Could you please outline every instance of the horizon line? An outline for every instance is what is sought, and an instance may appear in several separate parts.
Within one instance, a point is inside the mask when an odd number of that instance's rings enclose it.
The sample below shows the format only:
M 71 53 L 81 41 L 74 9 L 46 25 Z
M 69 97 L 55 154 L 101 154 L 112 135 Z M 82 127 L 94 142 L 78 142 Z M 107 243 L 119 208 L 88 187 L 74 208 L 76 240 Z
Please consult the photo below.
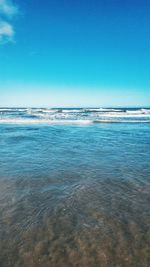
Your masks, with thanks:
M 64 109 L 68 108 L 73 109 L 71 108 L 77 109 L 88 108 L 86 109 L 91 108 L 150 108 L 150 106 L 136 105 L 138 106 L 133 105 L 135 106 L 118 106 L 120 105 L 112 106 L 46 106 L 42 105 L 44 106 L 0 106 L 0 110 L 2 108 L 6 109 L 4 108 L 23 108 L 21 109 L 26 108 L 45 108 L 56 109 L 60 109 L 64 108 Z

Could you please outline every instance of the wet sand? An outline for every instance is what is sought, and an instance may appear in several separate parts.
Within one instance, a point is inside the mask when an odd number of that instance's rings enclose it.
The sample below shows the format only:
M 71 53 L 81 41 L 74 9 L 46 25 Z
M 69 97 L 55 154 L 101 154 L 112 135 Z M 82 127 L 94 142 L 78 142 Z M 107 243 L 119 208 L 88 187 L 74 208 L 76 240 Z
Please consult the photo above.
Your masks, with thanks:
M 150 199 L 150 189 L 139 183 L 135 184 L 131 182 L 105 179 L 93 184 L 90 182 L 79 184 L 75 184 L 70 187 L 65 189 L 65 193 L 57 192 L 57 198 L 55 189 L 51 189 L 42 192 L 39 187 L 39 192 L 25 197 L 23 195 L 14 200 L 7 196 L 7 202 L 1 210 L 1 223 L 0 262 L 0 266 L 7 267 L 36 267 L 40 266 L 65 267 L 75 266 L 84 267 L 93 267 L 97 266 L 108 267 L 127 267 L 131 266 L 140 267 L 148 267 L 150 262 L 150 211 L 149 207 Z M 16 184 L 4 184 L 0 188 L 1 196 L 4 190 L 10 191 L 10 196 L 16 188 Z M 21 182 L 20 188 L 27 191 L 27 186 Z

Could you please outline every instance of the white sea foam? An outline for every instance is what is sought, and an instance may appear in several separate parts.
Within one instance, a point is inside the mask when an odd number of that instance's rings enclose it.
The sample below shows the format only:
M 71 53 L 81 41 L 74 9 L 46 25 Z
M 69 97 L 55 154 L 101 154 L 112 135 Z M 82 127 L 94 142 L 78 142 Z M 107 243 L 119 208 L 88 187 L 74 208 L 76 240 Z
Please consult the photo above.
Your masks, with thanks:
M 134 115 L 138 114 L 142 114 L 146 113 L 142 110 L 126 110 L 126 113 L 129 114 L 136 114 Z
M 74 120 L 66 119 L 32 119 L 14 118 L 0 118 L 0 124 L 83 124 L 100 123 L 150 123 L 150 120 L 120 120 L 102 119 L 94 120 L 78 119 Z
M 140 109 L 136 110 L 126 110 L 126 113 L 129 114 L 150 114 L 150 109 Z
M 65 113 L 81 113 L 85 111 L 82 109 L 63 109 L 62 112 Z
M 138 113 L 133 112 L 135 113 L 131 113 L 127 112 L 129 113 L 123 112 L 125 113 L 121 112 L 120 113 L 118 112 L 106 112 L 108 113 L 99 114 L 96 116 L 103 117 L 101 116 L 105 117 L 124 118 L 133 118 L 140 117 L 138 118 L 142 117 L 141 118 L 145 117 L 145 118 L 149 117 L 150 119 L 150 113 L 144 113 L 136 112 Z
M 10 111 L 12 109 L 8 108 L 0 108 L 0 111 Z
M 91 108 L 87 109 L 83 108 L 77 109 L 79 108 L 73 109 L 64 109 L 58 108 L 60 109 L 42 108 L 20 108 L 16 109 L 12 108 L 0 108 L 0 123 L 13 123 L 15 124 L 20 123 L 25 124 L 29 123 L 29 124 L 46 123 L 50 124 L 53 123 L 82 123 L 86 123 L 121 122 L 150 122 L 150 109 L 122 109 L 100 108 Z
M 88 124 L 93 122 L 90 120 L 63 120 L 55 119 L 51 120 L 47 119 L 22 119 L 16 118 L 18 119 L 13 119 L 7 118 L 9 119 L 0 119 L 0 124 Z
M 47 110 L 42 110 L 43 113 L 54 113 L 58 112 L 58 110 L 46 109 Z
M 22 109 L 24 108 L 17 109 L 19 108 L 0 108 L 0 112 L 20 112 L 23 111 L 21 112 L 26 111 L 28 110 L 26 108 Z
M 96 112 L 111 112 L 115 111 L 116 112 L 121 112 L 121 110 L 119 109 L 105 108 L 89 108 L 87 109 L 84 110 L 87 111 L 93 112 L 91 111 Z
M 140 110 L 146 114 L 150 114 L 150 109 L 142 109 Z

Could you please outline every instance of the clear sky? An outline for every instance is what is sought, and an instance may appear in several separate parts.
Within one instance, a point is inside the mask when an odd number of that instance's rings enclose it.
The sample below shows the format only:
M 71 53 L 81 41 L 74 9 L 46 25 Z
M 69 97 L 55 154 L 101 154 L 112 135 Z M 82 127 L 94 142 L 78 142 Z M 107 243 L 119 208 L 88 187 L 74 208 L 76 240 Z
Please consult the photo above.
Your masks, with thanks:
M 43 1 L 39 0 L 30 0 L 18 1 L 0 0 L 0 106 L 94 106 L 150 106 L 150 0 L 47 0 Z

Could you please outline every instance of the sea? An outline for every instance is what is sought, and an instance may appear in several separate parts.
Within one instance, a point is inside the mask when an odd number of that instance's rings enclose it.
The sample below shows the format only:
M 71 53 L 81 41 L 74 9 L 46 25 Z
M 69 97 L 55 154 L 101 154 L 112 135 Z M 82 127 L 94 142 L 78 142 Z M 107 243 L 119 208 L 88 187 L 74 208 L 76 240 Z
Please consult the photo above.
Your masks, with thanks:
M 10 108 L 2 107 L 0 111 L 0 267 L 150 267 L 150 108 L 44 108 Z

